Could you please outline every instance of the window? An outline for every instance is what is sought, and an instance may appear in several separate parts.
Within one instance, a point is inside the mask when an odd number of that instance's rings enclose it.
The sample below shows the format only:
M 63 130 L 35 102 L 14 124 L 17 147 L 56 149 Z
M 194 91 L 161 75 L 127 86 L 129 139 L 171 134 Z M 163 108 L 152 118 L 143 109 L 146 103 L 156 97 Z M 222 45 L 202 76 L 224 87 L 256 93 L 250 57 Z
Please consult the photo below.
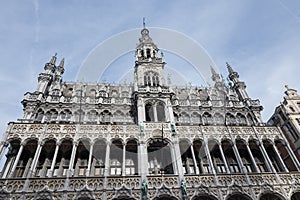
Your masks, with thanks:
M 148 122 L 164 121 L 166 120 L 165 115 L 165 105 L 161 102 L 154 103 L 154 104 L 149 102 L 145 106 L 145 120 Z
M 121 163 L 116 159 L 112 159 L 110 162 L 110 175 L 121 175 L 122 172 L 121 167 Z
M 159 74 L 157 72 L 149 71 L 145 73 L 144 76 L 144 85 L 147 86 L 159 86 L 160 82 L 159 84 Z
M 126 159 L 125 164 L 126 166 L 126 170 L 125 168 L 126 172 L 125 171 L 126 175 L 134 175 L 135 173 L 135 168 L 134 163 L 132 159 Z
M 203 115 L 203 124 L 206 125 L 210 125 L 214 122 L 213 121 L 211 114 L 207 113 L 206 111 Z

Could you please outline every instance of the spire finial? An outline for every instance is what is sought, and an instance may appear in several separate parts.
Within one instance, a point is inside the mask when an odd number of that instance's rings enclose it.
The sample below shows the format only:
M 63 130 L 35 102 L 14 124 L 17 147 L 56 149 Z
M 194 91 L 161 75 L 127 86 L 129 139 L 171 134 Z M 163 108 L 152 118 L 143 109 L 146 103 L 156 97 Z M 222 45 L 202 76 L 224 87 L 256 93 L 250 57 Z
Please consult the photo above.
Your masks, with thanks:
M 228 71 L 230 74 L 234 72 L 232 68 L 228 62 L 226 62 L 226 64 Z
M 57 57 L 56 58 L 57 54 L 56 52 L 54 56 L 53 55 L 50 61 L 50 64 L 56 65 L 55 64 Z
M 60 63 L 59 65 L 60 67 L 64 67 L 64 58 L 63 58 Z
M 285 87 L 288 91 L 289 89 L 289 87 L 286 83 Z
M 143 28 L 145 28 L 145 17 L 143 17 Z

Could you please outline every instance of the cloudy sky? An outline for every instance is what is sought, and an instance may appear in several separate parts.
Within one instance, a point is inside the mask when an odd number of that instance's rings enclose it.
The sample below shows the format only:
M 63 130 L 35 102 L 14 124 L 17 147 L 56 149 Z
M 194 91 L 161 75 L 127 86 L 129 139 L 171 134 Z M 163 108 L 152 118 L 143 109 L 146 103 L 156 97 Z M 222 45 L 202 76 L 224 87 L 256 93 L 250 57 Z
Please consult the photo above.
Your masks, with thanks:
M 142 27 L 142 18 L 146 17 L 146 26 L 164 28 L 177 31 L 193 39 L 206 50 L 214 62 L 219 72 L 226 78 L 227 74 L 225 62 L 229 62 L 234 69 L 239 72 L 241 80 L 246 82 L 249 95 L 254 99 L 260 99 L 264 107 L 263 118 L 265 122 L 282 99 L 285 84 L 300 91 L 299 65 L 300 49 L 300 1 L 294 0 L 221 0 L 217 1 L 203 0 L 184 1 L 164 0 L 149 1 L 133 0 L 120 1 L 114 0 L 109 1 L 87 0 L 62 1 L 54 0 L 49 1 L 29 0 L 24 1 L 10 0 L 2 0 L 0 8 L 0 57 L 1 61 L 0 74 L 0 87 L 2 94 L 0 98 L 0 129 L 2 133 L 5 129 L 7 122 L 15 120 L 22 117 L 22 108 L 21 101 L 25 92 L 36 90 L 38 74 L 42 72 L 45 63 L 49 61 L 52 55 L 57 52 L 59 59 L 66 58 L 64 81 L 75 81 L 81 65 L 93 49 L 112 36 L 121 32 Z M 134 58 L 129 53 L 129 59 L 121 57 L 116 62 L 119 66 L 133 66 Z M 166 63 L 171 63 L 174 58 L 170 55 L 170 62 L 166 59 Z M 132 41 L 134 49 L 137 39 Z M 185 62 L 180 62 L 183 66 Z

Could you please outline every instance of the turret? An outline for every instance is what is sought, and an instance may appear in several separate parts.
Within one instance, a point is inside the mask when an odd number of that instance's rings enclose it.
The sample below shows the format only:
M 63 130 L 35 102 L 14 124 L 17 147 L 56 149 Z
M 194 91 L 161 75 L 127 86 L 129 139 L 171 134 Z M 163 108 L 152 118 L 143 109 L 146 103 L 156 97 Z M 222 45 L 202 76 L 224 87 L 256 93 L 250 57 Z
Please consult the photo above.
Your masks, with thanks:
M 245 83 L 240 81 L 239 78 L 239 74 L 233 70 L 231 66 L 227 63 L 226 63 L 229 74 L 229 78 L 233 83 L 233 88 L 237 93 L 241 99 L 241 100 L 245 101 L 250 99 L 246 91 L 246 87 Z
M 152 40 L 152 39 L 149 35 L 149 31 L 148 29 L 144 27 L 141 32 L 141 37 L 139 38 L 139 42 L 137 45 L 135 54 L 136 58 L 135 67 L 135 78 L 136 86 L 147 86 L 154 87 L 163 86 L 164 84 L 164 74 L 163 72 L 165 63 L 163 60 L 163 55 L 161 51 L 161 57 L 159 57 L 159 50 Z
M 216 72 L 214 68 L 211 66 L 212 79 L 215 83 L 215 87 L 221 90 L 225 87 L 225 84 L 223 79 L 221 79 L 220 75 Z
M 37 87 L 36 92 L 40 93 L 44 93 L 46 92 L 48 87 L 51 83 L 53 79 L 53 77 L 55 70 L 56 67 L 55 64 L 57 58 L 57 54 L 56 54 L 51 58 L 50 62 L 46 63 L 44 68 L 44 72 L 40 74 L 39 73 L 38 79 L 38 83 Z

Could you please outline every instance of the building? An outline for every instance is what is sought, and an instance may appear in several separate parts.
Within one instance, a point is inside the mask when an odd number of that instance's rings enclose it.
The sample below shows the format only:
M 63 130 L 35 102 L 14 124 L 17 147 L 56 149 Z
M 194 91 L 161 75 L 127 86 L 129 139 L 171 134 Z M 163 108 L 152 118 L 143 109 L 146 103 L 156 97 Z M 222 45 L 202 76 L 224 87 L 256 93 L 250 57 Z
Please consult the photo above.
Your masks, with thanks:
M 299 161 L 300 159 L 300 105 L 300 97 L 297 93 L 297 90 L 296 90 L 289 88 L 286 84 L 286 88 L 287 90 L 285 92 L 286 96 L 284 97 L 284 101 L 277 107 L 276 108 L 274 113 L 271 117 L 268 122 L 268 124 L 280 127 L 286 138 L 289 142 L 291 146 L 291 147 L 298 159 Z
M 6 161 L 1 171 L 0 188 L 0 199 L 75 199 L 79 200 L 96 199 L 132 199 L 171 200 L 183 199 L 200 200 L 208 199 L 213 200 L 219 199 L 234 200 L 269 200 L 300 199 L 300 164 L 280 129 L 275 126 L 267 126 L 262 122 L 260 113 L 262 109 L 259 100 L 252 99 L 247 95 L 245 83 L 239 80 L 239 75 L 227 64 L 231 84 L 227 85 L 212 67 L 211 72 L 214 85 L 209 87 L 177 86 L 167 85 L 163 77 L 165 61 L 150 36 L 148 29 L 143 28 L 136 50 L 134 73 L 135 80 L 133 85 L 124 85 L 63 82 L 64 59 L 56 66 L 56 55 L 45 65 L 44 72 L 39 75 L 36 91 L 26 93 L 22 102 L 24 109 L 24 116 L 20 121 L 9 123 L 1 144 L 0 151 Z

